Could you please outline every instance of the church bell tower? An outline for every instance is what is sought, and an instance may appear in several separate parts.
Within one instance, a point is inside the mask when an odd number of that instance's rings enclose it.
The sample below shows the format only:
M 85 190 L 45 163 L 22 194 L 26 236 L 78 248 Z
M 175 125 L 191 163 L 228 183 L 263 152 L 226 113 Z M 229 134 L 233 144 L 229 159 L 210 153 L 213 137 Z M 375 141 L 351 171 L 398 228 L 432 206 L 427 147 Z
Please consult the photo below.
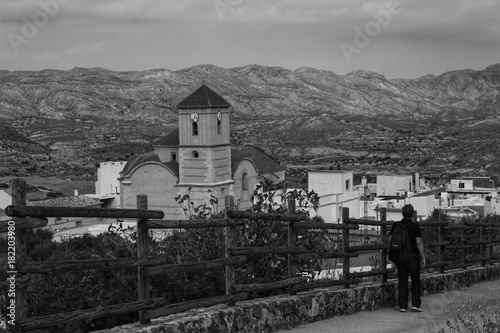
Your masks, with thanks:
M 230 104 L 204 84 L 177 105 L 179 124 L 179 155 L 178 159 L 179 165 L 179 181 L 176 187 L 190 187 L 192 192 L 205 193 L 209 190 L 222 193 L 218 197 L 230 194 L 233 182 L 231 175 L 231 154 L 229 116 Z

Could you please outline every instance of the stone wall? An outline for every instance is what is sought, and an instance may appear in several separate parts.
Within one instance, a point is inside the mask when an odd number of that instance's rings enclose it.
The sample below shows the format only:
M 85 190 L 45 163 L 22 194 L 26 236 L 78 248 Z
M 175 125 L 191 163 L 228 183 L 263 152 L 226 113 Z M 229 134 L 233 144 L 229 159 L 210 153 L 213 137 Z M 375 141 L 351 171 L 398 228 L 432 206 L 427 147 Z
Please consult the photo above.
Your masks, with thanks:
M 134 333 L 166 333 L 189 332 L 195 333 L 208 332 L 235 332 L 239 333 L 248 332 L 272 332 L 289 329 L 305 323 L 317 321 L 336 316 L 350 314 L 360 311 L 371 311 L 384 307 L 396 306 L 397 280 L 391 280 L 385 284 L 375 283 L 358 285 L 351 288 L 328 288 L 300 293 L 294 296 L 285 295 L 239 302 L 234 306 L 221 305 L 209 308 L 193 310 L 184 313 L 153 319 L 150 325 L 131 324 L 100 331 L 100 333 L 115 333 L 119 332 Z M 475 283 L 500 277 L 500 264 L 486 267 L 472 267 L 465 270 L 455 270 L 441 274 L 435 273 L 422 275 L 422 284 L 424 295 L 461 288 Z

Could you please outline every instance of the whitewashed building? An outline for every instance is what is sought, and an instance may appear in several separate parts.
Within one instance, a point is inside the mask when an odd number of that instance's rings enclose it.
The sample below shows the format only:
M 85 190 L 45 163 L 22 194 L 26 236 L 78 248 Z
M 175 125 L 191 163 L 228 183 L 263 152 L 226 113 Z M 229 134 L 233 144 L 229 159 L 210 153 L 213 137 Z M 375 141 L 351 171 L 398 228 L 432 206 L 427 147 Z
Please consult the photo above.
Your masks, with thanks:
M 349 208 L 349 217 L 354 218 L 359 218 L 360 195 L 357 187 L 353 186 L 353 172 L 340 170 L 316 170 L 312 171 L 308 171 L 308 187 L 309 191 L 313 190 L 319 195 L 320 205 L 315 215 L 322 217 L 328 223 L 338 223 L 343 220 L 342 211 L 344 207 Z

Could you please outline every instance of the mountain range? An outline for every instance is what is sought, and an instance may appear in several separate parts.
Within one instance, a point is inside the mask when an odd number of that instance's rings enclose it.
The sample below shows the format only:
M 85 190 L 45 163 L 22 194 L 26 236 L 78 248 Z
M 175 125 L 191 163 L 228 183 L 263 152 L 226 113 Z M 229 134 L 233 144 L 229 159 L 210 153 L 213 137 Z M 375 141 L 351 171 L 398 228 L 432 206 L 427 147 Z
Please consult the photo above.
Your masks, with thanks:
M 158 69 L 118 72 L 100 68 L 75 68 L 70 70 L 0 71 L 0 176 L 23 175 L 62 175 L 70 177 L 94 177 L 96 162 L 112 159 L 126 160 L 133 154 L 148 151 L 158 137 L 167 134 L 177 126 L 176 105 L 204 82 L 233 105 L 231 141 L 236 145 L 254 144 L 262 147 L 285 163 L 311 165 L 321 160 L 330 166 L 335 162 L 352 169 L 373 172 L 405 172 L 426 168 L 437 177 L 447 174 L 476 173 L 483 175 L 500 174 L 500 140 L 497 135 L 500 125 L 500 64 L 491 65 L 482 70 L 459 70 L 412 79 L 389 79 L 378 73 L 360 70 L 341 75 L 325 70 L 303 67 L 294 70 L 256 65 L 226 68 L 205 64 L 179 70 Z
M 500 108 L 500 63 L 479 71 L 471 70 L 457 70 L 436 76 L 428 75 L 415 79 L 387 79 L 381 74 L 360 70 L 341 75 L 329 71 L 303 67 L 293 70 L 255 65 L 227 69 L 211 65 L 200 65 L 176 71 L 157 69 L 142 71 L 117 72 L 99 68 L 75 68 L 71 70 L 13 71 L 0 71 L 0 117 L 12 119 L 21 116 L 34 116 L 64 119 L 79 117 L 134 119 L 167 119 L 174 114 L 175 104 L 204 82 L 221 95 L 233 106 L 236 115 L 251 116 L 289 116 L 322 114 L 378 116 L 383 114 L 396 116 L 401 115 L 418 118 L 425 117 L 453 117 L 454 113 L 465 111 L 487 110 L 496 113 Z

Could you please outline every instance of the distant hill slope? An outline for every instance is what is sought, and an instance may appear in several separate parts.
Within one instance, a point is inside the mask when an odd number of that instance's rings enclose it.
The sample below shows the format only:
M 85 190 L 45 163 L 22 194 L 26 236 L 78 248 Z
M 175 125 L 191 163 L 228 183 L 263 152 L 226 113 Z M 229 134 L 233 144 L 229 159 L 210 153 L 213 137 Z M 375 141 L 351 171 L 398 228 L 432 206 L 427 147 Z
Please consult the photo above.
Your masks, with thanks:
M 329 71 L 303 67 L 293 71 L 284 68 L 255 65 L 227 69 L 207 64 L 174 71 L 164 69 L 124 72 L 117 72 L 99 68 L 75 68 L 71 70 L 15 71 L 0 71 L 0 118 L 12 118 L 20 116 L 31 116 L 67 119 L 86 116 L 111 119 L 163 119 L 175 116 L 173 111 L 176 104 L 204 81 L 232 104 L 236 113 L 243 116 L 310 115 L 327 114 L 372 116 L 385 115 L 425 118 L 440 116 L 453 116 L 455 112 L 481 110 L 498 113 L 500 108 L 500 64 L 492 65 L 481 71 L 463 70 L 448 72 L 438 76 L 429 75 L 415 79 L 387 79 L 381 74 L 359 70 L 341 76 Z
M 6 149 L 9 145 L 18 144 L 22 144 L 26 148 L 24 152 L 36 154 L 44 153 L 48 152 L 49 149 L 27 138 L 14 129 L 6 125 L 0 123 L 0 145 L 5 145 L 0 147 Z M 0 153 L 1 151 L 4 149 L 0 149 Z
M 395 172 L 406 173 L 418 170 L 435 179 L 460 175 L 495 176 L 500 185 L 500 64 L 490 66 L 481 71 L 467 70 L 452 71 L 437 76 L 429 75 L 414 79 L 388 79 L 377 73 L 359 70 L 343 75 L 307 67 L 291 70 L 283 68 L 252 65 L 227 69 L 205 64 L 174 71 L 163 69 L 141 71 L 117 72 L 99 68 L 75 68 L 71 70 L 15 71 L 0 71 L 0 176 L 38 176 L 68 178 L 87 182 L 95 178 L 95 164 L 107 160 L 126 160 L 135 154 L 151 151 L 154 140 L 172 132 L 178 123 L 176 105 L 204 82 L 234 106 L 231 122 L 231 141 L 233 145 L 257 145 L 286 164 L 297 168 L 297 174 L 303 175 L 302 168 L 318 163 L 329 168 L 339 166 L 361 172 Z

